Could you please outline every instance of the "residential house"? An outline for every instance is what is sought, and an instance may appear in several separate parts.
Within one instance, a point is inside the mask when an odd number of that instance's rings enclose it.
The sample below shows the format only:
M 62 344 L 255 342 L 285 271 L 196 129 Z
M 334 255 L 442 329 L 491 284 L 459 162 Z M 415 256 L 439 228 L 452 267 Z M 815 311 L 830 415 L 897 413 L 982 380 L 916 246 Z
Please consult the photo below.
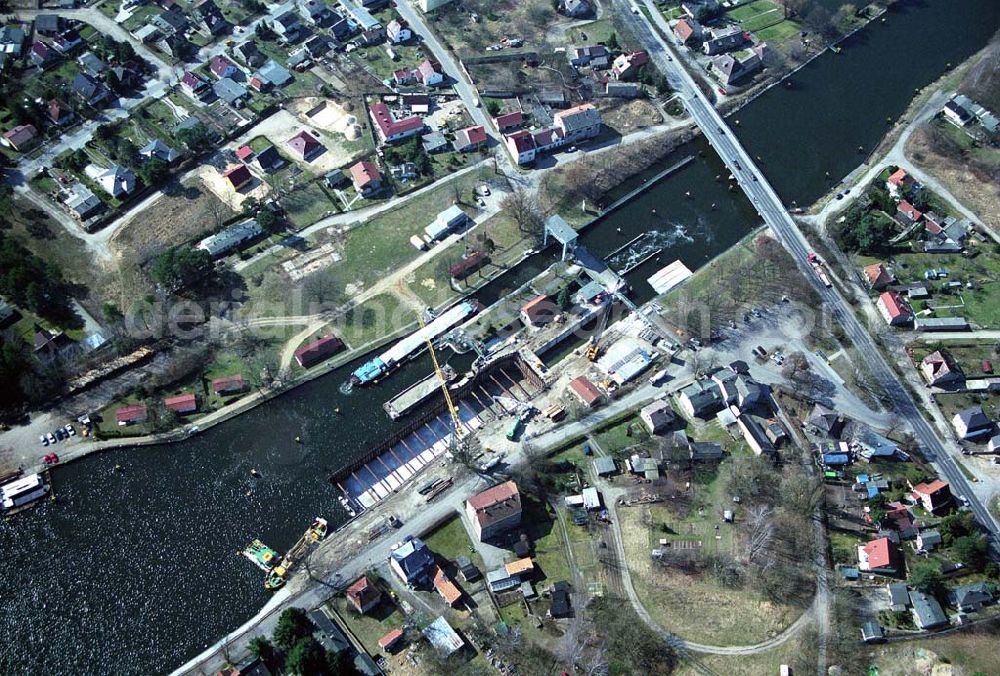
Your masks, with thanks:
M 191 71 L 186 71 L 181 79 L 181 86 L 183 90 L 188 96 L 197 100 L 202 101 L 211 96 L 213 92 L 208 82 L 197 74 Z
M 895 582 L 887 585 L 887 589 L 889 598 L 889 607 L 892 612 L 901 612 L 906 610 L 909 606 L 910 602 L 908 590 L 904 582 Z
M 241 108 L 248 97 L 249 93 L 242 85 L 227 77 L 217 81 L 212 85 L 212 89 L 216 96 L 232 108 Z
M 508 481 L 466 499 L 466 513 L 479 540 L 486 541 L 519 525 L 521 521 L 522 505 L 518 487 L 514 481 Z
M 305 0 L 299 4 L 299 10 L 302 16 L 313 25 L 321 27 L 325 26 L 337 17 L 324 0 Z
M 574 18 L 583 18 L 591 16 L 593 12 L 593 7 L 590 0 L 558 0 L 558 12 L 563 15 Z M 420 0 L 426 2 L 431 0 Z
M 867 644 L 880 643 L 885 641 L 885 637 L 882 628 L 877 622 L 870 621 L 864 623 L 862 626 L 861 631 L 863 642 Z
M 326 36 L 321 34 L 312 36 L 303 44 L 303 48 L 312 58 L 317 59 L 327 54 L 333 47 L 333 42 Z
M 50 44 L 55 50 L 64 55 L 67 54 L 83 43 L 83 41 L 78 32 L 74 30 L 70 30 L 64 32 L 57 36 L 51 39 Z
M 497 116 L 494 121 L 499 131 L 503 133 L 519 128 L 524 124 L 524 114 L 520 111 L 515 111 L 503 114 Z
M 44 69 L 54 64 L 57 59 L 54 50 L 50 49 L 44 42 L 36 41 L 30 48 L 28 54 L 29 63 L 39 68 Z
M 444 152 L 451 148 L 451 144 L 442 133 L 436 131 L 421 136 L 421 143 L 425 152 L 432 154 Z
M 908 304 L 903 299 L 899 293 L 892 291 L 886 291 L 880 295 L 876 304 L 881 315 L 890 326 L 898 326 L 912 322 L 914 317 L 914 313 Z
M 612 76 L 618 80 L 632 80 L 637 78 L 639 70 L 648 62 L 648 54 L 644 51 L 636 51 L 620 54 L 614 61 L 612 65 Z
M 392 654 L 397 646 L 404 637 L 405 635 L 404 630 L 397 628 L 390 631 L 380 638 L 378 641 L 379 648 L 386 654 Z
M 741 28 L 737 26 L 729 26 L 722 28 L 709 29 L 705 31 L 702 42 L 702 51 L 709 56 L 731 51 L 739 48 L 749 41 L 749 34 L 743 32 Z
M 520 317 L 522 321 L 526 326 L 539 327 L 548 323 L 558 316 L 560 312 L 558 307 L 550 300 L 548 295 L 542 294 L 532 299 L 523 305 L 520 311 Z
M 625 98 L 637 98 L 640 93 L 640 88 L 638 84 L 634 83 L 613 81 L 609 80 L 605 85 L 605 94 L 610 97 Z
M 230 185 L 233 190 L 239 192 L 246 186 L 253 181 L 253 175 L 245 165 L 238 165 L 228 169 L 223 172 L 223 177 Z
M 863 273 L 867 282 L 869 287 L 879 292 L 895 282 L 895 277 L 891 270 L 886 267 L 884 263 L 879 262 L 868 265 L 863 268 Z
M 38 132 L 35 126 L 31 124 L 21 124 L 3 133 L 1 140 L 2 144 L 15 150 L 21 152 L 31 147 L 37 141 Z
M 843 425 L 843 421 L 838 414 L 821 404 L 817 403 L 814 406 L 809 416 L 806 420 L 806 424 L 813 433 L 823 437 L 838 438 Z
M 118 165 L 114 165 L 105 170 L 90 164 L 86 169 L 86 173 L 107 193 L 112 197 L 117 199 L 124 198 L 136 188 L 137 179 L 131 169 Z
M 22 52 L 25 39 L 25 31 L 12 25 L 7 25 L 0 28 L 0 55 L 6 55 L 5 58 L 15 58 L 20 56 Z
M 78 73 L 71 84 L 71 91 L 85 103 L 92 107 L 96 107 L 109 98 L 110 93 L 104 85 L 85 73 Z
M 179 60 L 187 58 L 196 52 L 194 45 L 180 33 L 165 36 L 156 42 L 156 46 L 166 54 Z
M 356 610 L 361 614 L 366 614 L 380 603 L 382 597 L 381 590 L 364 575 L 349 586 L 345 591 L 345 595 L 347 599 Z
M 960 612 L 965 613 L 974 612 L 979 610 L 984 606 L 993 602 L 993 593 L 988 584 L 983 581 L 974 583 L 960 586 L 948 592 L 948 604 L 957 608 Z
M 271 28 L 283 43 L 292 43 L 299 39 L 301 35 L 302 28 L 299 15 L 291 11 L 286 11 L 275 18 L 271 23 Z
M 533 135 L 528 131 L 522 130 L 513 133 L 504 137 L 504 142 L 508 150 L 512 157 L 518 165 L 525 165 L 531 163 L 536 159 L 537 151 Z
M 259 49 L 255 41 L 251 39 L 237 45 L 233 50 L 234 55 L 245 63 L 249 68 L 255 68 L 266 62 L 266 57 Z
M 561 131 L 561 135 L 564 143 L 574 143 L 599 136 L 602 125 L 602 121 L 600 113 L 592 103 L 585 103 L 575 107 L 557 112 L 553 117 L 556 128 Z
M 570 64 L 575 67 L 590 67 L 596 69 L 607 69 L 611 64 L 611 55 L 608 49 L 603 45 L 589 45 L 585 46 L 572 47 L 568 52 Z
M 344 343 L 340 339 L 333 335 L 326 335 L 301 347 L 294 352 L 294 357 L 298 365 L 303 368 L 309 368 L 319 363 L 340 351 L 344 347 Z
M 402 108 L 408 110 L 414 114 L 426 114 L 430 112 L 432 105 L 432 98 L 426 94 L 418 93 L 404 93 L 399 96 L 399 102 Z
M 138 151 L 140 157 L 147 160 L 154 159 L 154 158 L 162 161 L 169 165 L 173 164 L 180 156 L 179 152 L 166 144 L 158 138 L 155 138 Z
M 196 412 L 198 407 L 196 394 L 192 393 L 188 393 L 171 397 L 164 399 L 163 403 L 165 408 L 178 414 L 183 415 Z
M 369 107 L 369 113 L 374 123 L 376 132 L 381 143 L 395 143 L 406 139 L 419 133 L 424 127 L 424 120 L 417 116 L 412 116 L 398 120 L 396 120 L 387 105 L 383 102 L 378 102 Z
M 50 122 L 58 126 L 62 126 L 72 122 L 75 117 L 75 112 L 64 103 L 58 99 L 51 99 L 47 105 L 47 117 Z
M 438 214 L 434 221 L 425 228 L 425 235 L 429 241 L 435 241 L 443 239 L 447 234 L 465 225 L 469 220 L 467 214 L 459 207 L 455 203 Z
M 916 545 L 918 549 L 924 551 L 931 551 L 943 543 L 941 534 L 936 530 L 930 529 L 918 532 L 916 539 Z
M 92 52 L 88 51 L 77 58 L 77 62 L 80 66 L 83 72 L 94 78 L 99 78 L 107 69 L 107 64 Z
M 603 398 L 603 394 L 586 376 L 580 375 L 570 381 L 569 386 L 570 391 L 579 402 L 588 408 L 592 408 L 600 403 Z
M 355 4 L 355 0 L 341 0 L 340 5 L 361 28 L 366 31 L 381 28 L 381 23 L 373 17 L 371 13 L 366 6 Z
M 900 456 L 898 445 L 865 425 L 855 424 L 849 446 L 858 456 L 869 462 L 892 459 Z
M 901 200 L 897 205 L 897 214 L 900 215 L 904 225 L 907 225 L 917 223 L 923 217 L 923 213 L 906 200 Z
M 716 384 L 709 380 L 698 380 L 679 391 L 678 402 L 682 409 L 688 416 L 706 419 L 713 415 L 724 406 L 724 401 Z
M 385 30 L 380 27 L 374 28 L 362 31 L 361 33 L 355 41 L 356 44 L 362 47 L 369 47 L 381 44 L 385 39 Z
M 950 99 L 944 105 L 942 111 L 943 115 L 946 120 L 959 127 L 965 127 L 971 124 L 975 121 L 975 116 L 967 109 L 954 99 Z
M 34 25 L 34 29 L 37 34 L 48 36 L 54 36 L 62 32 L 64 25 L 64 20 L 59 16 L 55 14 L 40 14 L 35 17 Z
M 239 68 L 227 57 L 220 55 L 216 55 L 209 61 L 209 70 L 217 79 L 231 78 L 239 72 Z
M 293 155 L 303 161 L 311 161 L 319 154 L 325 151 L 325 147 L 311 134 L 304 130 L 298 133 L 289 139 L 286 143 Z
M 413 36 L 412 32 L 405 21 L 394 19 L 386 27 L 386 35 L 388 40 L 393 44 L 401 44 L 411 40 Z
M 414 536 L 408 536 L 391 551 L 389 558 L 390 567 L 403 583 L 411 587 L 423 586 L 429 583 L 436 567 L 432 553 L 425 543 L 419 538 Z
M 690 453 L 690 460 L 695 463 L 704 462 L 719 462 L 724 459 L 725 453 L 722 447 L 718 443 L 710 442 L 701 442 L 695 441 L 689 443 Z M 686 440 L 686 435 L 682 434 L 682 438 Z
M 434 64 L 428 60 L 424 60 L 416 70 L 416 78 L 425 86 L 435 86 L 441 84 L 444 80 L 442 73 L 438 72 Z
M 640 418 L 651 434 L 659 434 L 669 429 L 675 422 L 676 416 L 672 407 L 669 401 L 661 399 L 653 402 L 640 409 Z
M 75 183 L 71 187 L 64 203 L 67 209 L 79 220 L 84 221 L 93 216 L 103 209 L 104 203 L 91 191 L 81 183 Z
M 993 421 L 989 419 L 983 411 L 981 406 L 977 405 L 956 413 L 951 420 L 959 439 L 968 441 L 985 439 L 991 436 L 995 428 Z
M 356 32 L 357 28 L 356 24 L 348 18 L 343 17 L 338 13 L 334 13 L 332 19 L 332 23 L 329 30 L 334 39 L 342 43 L 347 41 Z
M 217 378 L 212 381 L 212 389 L 215 395 L 222 396 L 234 394 L 243 392 L 246 388 L 246 384 L 241 374 Z
M 951 504 L 952 500 L 950 485 L 946 482 L 939 479 L 929 482 L 922 482 L 912 487 L 911 492 L 911 496 L 914 501 L 918 503 L 926 510 L 931 513 L 938 513 Z
M 174 5 L 153 18 L 152 21 L 153 25 L 161 29 L 165 34 L 170 35 L 176 34 L 181 35 L 189 28 L 190 24 L 187 14 L 180 6 Z
M 405 86 L 415 84 L 417 81 L 417 71 L 409 68 L 401 68 L 393 71 L 393 81 L 400 86 Z
M 143 403 L 139 403 L 118 408 L 116 411 L 116 421 L 119 426 L 126 426 L 134 424 L 140 424 L 146 421 L 148 416 L 147 406 Z
M 275 87 L 282 87 L 292 80 L 292 76 L 288 70 L 273 60 L 270 60 L 258 70 L 257 76 L 265 82 Z
M 918 185 L 910 175 L 901 168 L 898 169 L 890 175 L 886 182 L 886 187 L 892 197 L 897 198 L 908 193 Z
M 382 186 L 382 178 L 378 169 L 374 163 L 368 160 L 364 160 L 357 163 L 350 168 L 353 186 L 358 193 L 364 197 L 368 197 L 380 190 Z
M 570 614 L 570 608 L 569 583 L 565 581 L 557 581 L 552 586 L 549 593 L 551 603 L 547 613 L 549 617 L 556 618 L 568 617 Z
M 939 387 L 952 386 L 964 382 L 965 376 L 951 354 L 946 350 L 938 350 L 927 355 L 921 360 L 919 368 L 921 374 L 929 385 Z
M 768 436 L 766 423 L 756 416 L 750 415 L 740 415 L 737 419 L 737 426 L 751 450 L 758 456 L 765 454 L 769 455 L 775 453 L 775 446 Z
M 192 11 L 193 15 L 198 19 L 198 31 L 210 38 L 228 32 L 232 29 L 230 24 L 226 21 L 219 7 L 215 4 L 214 0 L 202 0 L 193 6 Z
M 938 601 L 932 596 L 913 589 L 909 594 L 912 607 L 912 614 L 915 625 L 922 630 L 928 630 L 947 625 L 949 622 Z
M 263 232 L 260 226 L 255 219 L 248 219 L 229 226 L 224 229 L 201 240 L 196 248 L 206 251 L 212 258 L 216 258 L 238 248 L 245 243 L 260 236 Z
M 673 31 L 675 35 L 681 43 L 686 45 L 701 39 L 703 32 L 702 25 L 695 20 L 689 18 L 678 21 L 673 27 Z
M 450 607 L 455 607 L 462 596 L 462 592 L 444 572 L 440 567 L 436 567 L 433 576 L 433 585 L 438 593 Z
M 457 152 L 469 152 L 477 150 L 485 146 L 488 140 L 484 127 L 480 126 L 472 126 L 457 131 L 455 135 L 454 147 Z
M 898 570 L 898 551 L 895 545 L 886 537 L 882 537 L 857 547 L 858 561 L 858 566 L 861 571 L 887 575 L 895 575 Z
M 711 61 L 711 71 L 723 85 L 728 86 L 734 85 L 762 70 L 763 66 L 762 52 L 757 45 L 753 48 L 730 54 L 724 54 L 713 57 Z

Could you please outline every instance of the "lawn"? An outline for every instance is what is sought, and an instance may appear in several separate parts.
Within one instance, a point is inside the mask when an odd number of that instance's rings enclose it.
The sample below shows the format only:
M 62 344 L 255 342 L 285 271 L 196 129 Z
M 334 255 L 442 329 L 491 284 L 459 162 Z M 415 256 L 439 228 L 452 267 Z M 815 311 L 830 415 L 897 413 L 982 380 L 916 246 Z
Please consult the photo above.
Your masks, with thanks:
M 356 62 L 373 73 L 379 81 L 392 80 L 394 71 L 402 68 L 413 69 L 417 67 L 427 58 L 422 49 L 419 45 L 393 45 L 392 50 L 395 55 L 395 59 L 389 57 L 386 45 L 378 45 L 355 51 L 350 55 Z
M 475 549 L 462 522 L 462 516 L 456 515 L 446 523 L 422 538 L 431 550 L 440 558 L 450 562 L 461 556 L 468 556 L 478 568 L 483 569 L 483 561 Z
M 596 44 L 607 43 L 613 34 L 619 39 L 622 37 L 618 35 L 612 19 L 605 18 L 588 23 L 574 28 L 565 32 L 567 46 L 583 44 Z M 585 40 L 581 37 L 581 33 L 585 33 L 587 36 Z
M 535 581 L 545 580 L 547 585 L 561 580 L 572 581 L 572 574 L 566 552 L 566 546 L 555 510 L 548 504 L 540 502 L 528 495 L 522 495 L 522 528 L 533 543 L 536 572 Z
M 382 602 L 368 613 L 364 615 L 359 614 L 343 595 L 338 595 L 329 602 L 328 606 L 334 611 L 361 643 L 369 654 L 377 655 L 382 652 L 377 641 L 393 629 L 402 627 L 405 620 L 405 616 L 400 609 L 384 596 Z
M 390 335 L 417 320 L 409 308 L 403 306 L 397 296 L 389 292 L 376 295 L 346 313 L 342 321 L 334 330 L 350 347 L 355 348 L 366 344 L 380 337 Z
M 333 197 L 317 182 L 311 182 L 300 186 L 290 193 L 283 197 L 281 202 L 289 220 L 295 228 L 302 229 L 338 211 Z
M 756 36 L 761 40 L 773 44 L 778 44 L 797 37 L 800 31 L 800 25 L 795 21 L 785 20 L 768 27 L 759 29 L 755 31 Z

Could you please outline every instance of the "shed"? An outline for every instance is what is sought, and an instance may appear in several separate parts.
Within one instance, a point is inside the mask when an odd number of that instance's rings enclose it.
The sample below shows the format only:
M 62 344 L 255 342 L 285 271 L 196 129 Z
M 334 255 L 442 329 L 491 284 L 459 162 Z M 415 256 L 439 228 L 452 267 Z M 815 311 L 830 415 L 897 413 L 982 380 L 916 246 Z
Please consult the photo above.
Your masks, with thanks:
M 584 506 L 586 510 L 592 510 L 599 509 L 601 505 L 599 492 L 596 487 L 588 487 L 583 489 L 582 493 L 584 501 Z
M 865 643 L 880 643 L 886 641 L 881 627 L 878 623 L 869 621 L 864 624 L 861 629 L 862 638 Z
M 598 456 L 593 462 L 596 473 L 600 476 L 609 476 L 614 474 L 617 470 L 616 464 L 614 458 L 607 456 Z

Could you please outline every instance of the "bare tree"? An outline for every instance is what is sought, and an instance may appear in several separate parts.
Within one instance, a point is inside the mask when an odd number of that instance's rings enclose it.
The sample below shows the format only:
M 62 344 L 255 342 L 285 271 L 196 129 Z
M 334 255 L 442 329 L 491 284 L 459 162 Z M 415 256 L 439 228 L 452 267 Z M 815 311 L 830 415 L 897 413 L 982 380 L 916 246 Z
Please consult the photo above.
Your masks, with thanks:
M 769 552 L 774 535 L 774 530 L 772 520 L 773 511 L 771 507 L 762 505 L 756 505 L 747 510 L 747 528 L 745 557 L 748 563 L 755 564 L 759 567 L 767 562 L 761 558 Z
M 536 238 L 541 239 L 544 217 L 537 200 L 532 194 L 518 187 L 506 197 L 501 204 L 502 209 L 508 212 L 515 222 L 522 233 Z

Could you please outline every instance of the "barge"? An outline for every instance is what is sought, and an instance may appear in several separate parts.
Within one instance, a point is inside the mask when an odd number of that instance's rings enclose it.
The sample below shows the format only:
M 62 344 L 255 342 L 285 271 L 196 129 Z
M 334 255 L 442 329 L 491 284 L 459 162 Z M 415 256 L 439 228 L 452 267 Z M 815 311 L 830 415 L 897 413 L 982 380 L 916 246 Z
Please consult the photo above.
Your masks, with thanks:
M 50 488 L 40 474 L 31 474 L 0 485 L 0 505 L 5 513 L 12 514 L 28 506 L 44 496 L 49 492 Z
M 351 375 L 351 384 L 356 385 L 364 385 L 374 383 L 384 375 L 401 366 L 404 362 L 422 352 L 428 340 L 434 340 L 479 310 L 476 301 L 463 301 L 448 310 L 422 328 L 399 341 L 383 353 L 358 367 Z
M 384 403 L 384 409 L 392 420 L 397 420 L 408 413 L 422 403 L 436 392 L 440 391 L 441 383 L 436 373 L 432 373 L 425 378 L 406 389 L 388 401 Z M 450 365 L 445 365 L 441 369 L 447 383 L 453 381 L 456 375 L 454 370 Z

